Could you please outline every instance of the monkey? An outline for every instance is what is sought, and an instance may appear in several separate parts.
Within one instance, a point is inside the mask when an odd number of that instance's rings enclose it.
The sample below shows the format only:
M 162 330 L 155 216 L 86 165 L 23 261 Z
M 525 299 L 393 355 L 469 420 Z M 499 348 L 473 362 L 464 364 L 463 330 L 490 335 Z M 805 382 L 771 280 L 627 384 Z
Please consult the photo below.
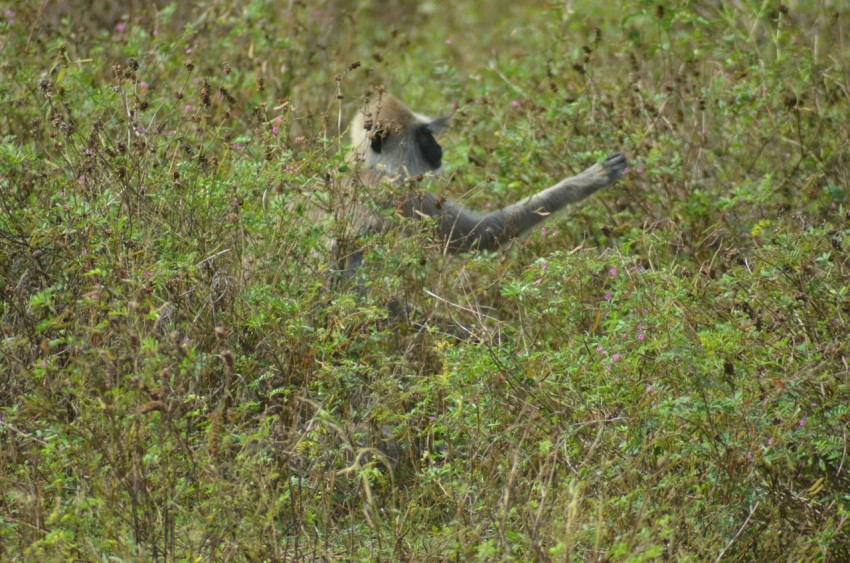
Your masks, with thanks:
M 402 192 L 400 197 L 378 196 L 377 208 L 396 208 L 402 216 L 415 219 L 430 218 L 436 223 L 444 250 L 454 254 L 476 250 L 496 250 L 528 231 L 568 205 L 582 200 L 620 179 L 626 171 L 627 161 L 624 153 L 616 152 L 577 175 L 563 179 L 554 185 L 515 203 L 489 213 L 476 213 L 456 202 L 410 185 L 427 175 L 440 173 L 442 169 L 443 150 L 436 138 L 448 127 L 450 115 L 433 118 L 414 112 L 397 98 L 380 90 L 376 97 L 368 98 L 349 126 L 352 148 L 348 158 L 354 169 L 351 181 L 359 186 L 380 192 Z M 385 229 L 389 226 L 384 214 L 365 209 L 360 201 L 348 201 L 343 203 L 354 237 Z M 362 253 L 337 239 L 336 244 L 336 268 L 350 281 L 362 264 Z
M 442 171 L 443 150 L 437 138 L 449 127 L 450 116 L 432 118 L 413 111 L 392 95 L 377 91 L 356 114 L 350 123 L 351 149 L 348 157 L 349 179 L 342 189 L 331 192 L 331 207 L 337 218 L 338 237 L 333 245 L 333 278 L 355 283 L 355 288 L 363 288 L 363 279 L 358 275 L 363 259 L 356 238 L 387 229 L 394 213 L 412 219 L 428 219 L 436 226 L 437 237 L 445 252 L 455 254 L 478 250 L 496 251 L 568 205 L 582 200 L 619 180 L 626 171 L 627 160 L 624 154 L 616 152 L 575 176 L 563 179 L 551 186 L 517 202 L 488 213 L 475 212 L 454 201 L 434 194 L 422 188 L 425 179 Z M 392 437 L 392 427 L 386 424 L 373 431 L 373 442 L 388 467 L 395 466 L 402 458 L 401 442 Z M 410 319 L 415 310 L 404 301 L 393 299 L 387 303 L 388 321 L 420 328 L 432 326 L 433 318 L 422 324 Z M 436 319 L 441 332 L 463 339 L 477 337 L 478 332 L 453 319 L 441 319 L 439 314 Z M 411 452 L 417 448 L 416 444 L 408 444 Z
M 469 210 L 460 204 L 420 189 L 405 189 L 405 184 L 429 174 L 441 172 L 443 152 L 437 138 L 448 126 L 449 116 L 433 118 L 414 112 L 392 95 L 379 91 L 377 97 L 367 101 L 350 124 L 352 152 L 348 158 L 355 163 L 354 181 L 372 189 L 386 183 L 402 188 L 402 197 L 379 202 L 379 206 L 385 208 L 395 207 L 401 215 L 410 218 L 432 218 L 436 223 L 443 248 L 450 253 L 460 253 L 475 250 L 496 250 L 539 224 L 566 206 L 580 201 L 621 178 L 628 166 L 624 153 L 616 152 L 577 175 L 563 179 L 552 186 L 522 200 L 492 212 L 482 214 Z M 360 209 L 361 224 L 355 227 L 358 235 L 387 228 L 385 216 L 368 212 L 364 222 Z M 346 254 L 342 267 L 348 277 L 363 263 L 361 254 L 355 251 Z

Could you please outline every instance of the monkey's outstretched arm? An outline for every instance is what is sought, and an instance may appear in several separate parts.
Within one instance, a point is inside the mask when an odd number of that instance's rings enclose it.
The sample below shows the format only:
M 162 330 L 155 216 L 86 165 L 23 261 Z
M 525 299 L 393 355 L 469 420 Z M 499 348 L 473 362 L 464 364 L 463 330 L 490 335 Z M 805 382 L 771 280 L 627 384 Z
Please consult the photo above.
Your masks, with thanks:
M 618 180 L 623 174 L 627 165 L 626 157 L 621 153 L 615 153 L 576 176 L 562 180 L 555 185 L 524 200 L 488 214 L 477 214 L 454 202 L 446 201 L 440 204 L 432 194 L 427 193 L 411 198 L 404 207 L 405 214 L 412 217 L 423 214 L 438 219 L 440 231 L 450 251 L 461 252 L 472 249 L 495 250 L 505 243 L 537 225 L 553 214 L 569 204 L 577 202 Z

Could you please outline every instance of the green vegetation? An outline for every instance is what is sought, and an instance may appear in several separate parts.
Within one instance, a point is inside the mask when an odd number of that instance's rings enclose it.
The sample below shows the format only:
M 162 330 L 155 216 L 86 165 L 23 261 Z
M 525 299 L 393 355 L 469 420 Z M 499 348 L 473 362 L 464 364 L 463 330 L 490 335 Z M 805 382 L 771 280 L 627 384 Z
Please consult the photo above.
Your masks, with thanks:
M 80 1 L 0 4 L 0 232 L 0 559 L 39 560 L 761 560 L 850 560 L 850 199 L 850 50 L 845 3 L 756 1 L 488 2 L 199 1 L 193 5 Z M 341 226 L 331 213 L 315 218 L 346 182 L 344 127 L 368 85 L 379 83 L 425 114 L 454 113 L 452 130 L 443 137 L 447 179 L 434 188 L 481 209 L 516 200 L 621 149 L 631 158 L 628 177 L 499 253 L 444 258 L 429 233 L 400 229 L 365 240 L 367 281 L 362 292 L 330 292 L 325 247 Z M 435 319 L 422 331 L 387 319 L 387 302 L 401 298 Z M 462 341 L 445 330 L 448 317 L 476 332 Z

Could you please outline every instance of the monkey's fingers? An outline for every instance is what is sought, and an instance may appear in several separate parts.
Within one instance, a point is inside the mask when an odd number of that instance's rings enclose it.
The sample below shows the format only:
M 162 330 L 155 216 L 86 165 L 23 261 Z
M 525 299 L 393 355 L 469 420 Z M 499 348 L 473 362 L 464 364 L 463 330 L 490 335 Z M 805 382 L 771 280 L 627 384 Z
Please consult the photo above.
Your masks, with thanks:
M 628 164 L 626 157 L 623 153 L 617 152 L 608 156 L 601 164 L 607 175 L 609 181 L 613 182 L 620 178 L 624 174 Z

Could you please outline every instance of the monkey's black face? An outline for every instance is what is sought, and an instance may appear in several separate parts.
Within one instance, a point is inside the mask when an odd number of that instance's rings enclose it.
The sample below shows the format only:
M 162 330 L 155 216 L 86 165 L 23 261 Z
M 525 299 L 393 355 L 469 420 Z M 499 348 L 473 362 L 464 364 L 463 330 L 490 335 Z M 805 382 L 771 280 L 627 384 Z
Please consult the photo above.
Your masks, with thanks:
M 441 167 L 441 163 L 443 152 L 441 147 L 436 140 L 428 125 L 422 125 L 416 129 L 414 140 L 415 144 L 425 160 L 433 170 L 437 170 Z
M 370 145 L 372 150 L 379 155 L 382 152 L 384 143 L 388 135 L 384 130 L 380 130 L 375 132 L 372 136 Z
M 437 170 L 441 167 L 441 163 L 443 154 L 442 148 L 436 140 L 430 124 L 425 124 L 415 127 L 411 138 L 413 145 L 414 154 L 418 154 L 431 170 Z M 390 150 L 399 144 L 405 144 L 403 140 L 399 143 L 390 137 L 396 136 L 385 129 L 374 131 L 371 137 L 370 146 L 372 150 L 377 154 L 382 154 L 385 149 Z

